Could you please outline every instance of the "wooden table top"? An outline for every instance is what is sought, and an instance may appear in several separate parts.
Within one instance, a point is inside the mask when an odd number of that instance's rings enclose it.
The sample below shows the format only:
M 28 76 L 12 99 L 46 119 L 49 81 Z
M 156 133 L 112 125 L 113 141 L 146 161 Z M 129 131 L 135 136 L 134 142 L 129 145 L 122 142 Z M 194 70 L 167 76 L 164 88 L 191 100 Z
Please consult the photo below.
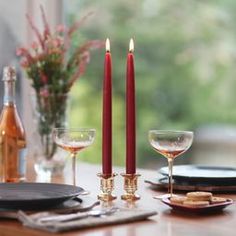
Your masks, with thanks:
M 136 203 L 136 207 L 144 209 L 150 209 L 158 211 L 158 215 L 152 217 L 148 220 L 144 221 L 126 224 L 87 229 L 85 230 L 76 230 L 69 232 L 60 234 L 60 235 L 73 236 L 85 235 L 88 236 L 135 236 L 154 235 L 165 236 L 186 235 L 191 236 L 195 235 L 208 236 L 235 235 L 236 219 L 236 208 L 234 203 L 223 211 L 212 215 L 194 215 L 175 213 L 167 206 L 158 200 L 153 199 L 153 196 L 163 193 L 152 190 L 149 187 L 143 180 L 146 179 L 155 177 L 156 173 L 155 171 L 138 169 L 138 171 L 141 175 L 138 184 L 139 187 L 138 192 L 141 196 L 141 200 Z M 87 190 L 91 191 L 91 195 L 95 198 L 99 192 L 99 180 L 95 174 L 101 171 L 99 166 L 79 162 L 77 176 L 78 185 Z M 0 220 L 0 236 L 5 236 L 9 235 L 14 236 L 25 236 L 52 235 L 52 234 L 23 227 L 19 222 L 12 220 Z M 115 189 L 114 193 L 119 197 L 114 202 L 115 205 L 119 205 L 125 206 L 126 203 L 120 200 L 120 196 L 123 192 L 123 179 L 120 175 L 115 178 Z M 68 169 L 63 177 L 53 179 L 53 182 L 60 182 L 69 183 L 71 173 Z M 218 196 L 228 197 L 236 200 L 236 194 L 226 194 Z M 31 170 L 28 177 L 31 181 L 35 181 L 35 176 Z M 125 170 L 122 168 L 114 168 L 115 173 L 121 173 Z

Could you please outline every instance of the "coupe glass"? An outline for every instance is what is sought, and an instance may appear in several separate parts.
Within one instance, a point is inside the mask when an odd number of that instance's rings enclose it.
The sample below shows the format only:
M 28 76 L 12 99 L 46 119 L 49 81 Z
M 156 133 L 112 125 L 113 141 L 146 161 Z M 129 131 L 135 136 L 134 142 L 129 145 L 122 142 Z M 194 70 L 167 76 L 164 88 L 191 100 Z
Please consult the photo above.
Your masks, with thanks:
M 192 143 L 193 139 L 193 132 L 189 131 L 185 131 L 157 130 L 150 130 L 149 133 L 149 141 L 154 150 L 162 155 L 167 158 L 168 162 L 168 166 L 169 172 L 168 176 L 169 178 L 169 188 L 168 192 L 169 192 L 168 196 L 172 197 L 173 193 L 172 176 L 173 163 L 175 158 L 180 155 L 187 151 L 190 147 Z
M 76 157 L 78 152 L 83 149 L 89 146 L 94 142 L 95 136 L 95 129 L 79 128 L 54 128 L 52 133 L 54 142 L 61 148 L 69 152 L 72 158 L 72 167 L 73 185 L 76 185 Z

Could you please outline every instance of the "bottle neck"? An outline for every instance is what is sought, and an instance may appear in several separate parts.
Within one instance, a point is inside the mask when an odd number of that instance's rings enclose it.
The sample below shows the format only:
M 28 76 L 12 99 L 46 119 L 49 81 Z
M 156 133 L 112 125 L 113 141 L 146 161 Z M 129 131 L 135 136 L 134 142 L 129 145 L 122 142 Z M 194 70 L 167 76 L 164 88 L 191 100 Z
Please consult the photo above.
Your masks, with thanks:
M 4 81 L 4 97 L 3 99 L 4 105 L 11 105 L 15 104 L 15 81 L 13 80 L 9 80 L 11 81 Z

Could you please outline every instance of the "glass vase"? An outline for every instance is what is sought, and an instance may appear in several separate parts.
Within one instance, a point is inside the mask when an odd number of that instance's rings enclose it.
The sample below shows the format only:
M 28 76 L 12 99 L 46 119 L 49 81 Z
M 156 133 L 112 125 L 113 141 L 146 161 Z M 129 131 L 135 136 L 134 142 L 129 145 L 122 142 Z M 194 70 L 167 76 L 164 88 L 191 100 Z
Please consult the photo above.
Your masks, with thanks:
M 52 139 L 52 129 L 56 127 L 67 127 L 68 94 L 41 94 L 37 94 L 33 97 L 34 111 L 34 117 L 35 131 L 33 135 L 33 139 L 34 143 L 33 147 L 34 163 L 34 167 L 37 174 L 40 178 L 40 180 L 49 178 L 53 176 L 62 174 L 65 166 L 65 154 L 63 150 L 59 149 Z

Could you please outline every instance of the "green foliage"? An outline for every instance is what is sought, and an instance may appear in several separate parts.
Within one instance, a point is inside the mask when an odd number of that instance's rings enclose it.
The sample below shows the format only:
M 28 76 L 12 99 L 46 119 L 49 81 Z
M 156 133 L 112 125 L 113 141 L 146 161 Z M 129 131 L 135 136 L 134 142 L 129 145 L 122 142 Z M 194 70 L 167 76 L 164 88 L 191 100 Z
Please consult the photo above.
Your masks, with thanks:
M 137 115 L 137 149 L 139 164 L 144 165 L 149 161 L 149 157 L 157 155 L 151 150 L 147 140 L 147 133 L 149 129 L 188 129 L 193 130 L 202 125 L 210 123 L 223 123 L 236 124 L 236 110 L 235 105 L 236 95 L 234 91 L 236 86 L 235 73 L 235 38 L 236 32 L 235 21 L 236 2 L 232 0 L 218 1 L 208 0 L 204 1 L 188 0 L 129 0 L 109 1 L 101 0 L 97 2 L 90 0 L 81 0 L 79 8 L 75 8 L 77 1 L 70 1 L 71 9 L 68 14 L 71 20 L 77 17 L 78 9 L 81 14 L 91 9 L 96 12 L 83 33 L 83 37 L 104 39 L 109 36 L 111 43 L 111 49 L 113 60 L 113 111 L 114 163 L 123 165 L 125 157 L 125 69 L 129 38 L 134 37 L 135 44 Z M 79 94 L 78 99 L 78 105 L 72 107 L 72 123 L 77 125 L 78 121 L 74 117 L 73 113 L 81 113 L 83 122 L 97 128 L 98 133 L 96 145 L 91 153 L 84 153 L 84 158 L 88 160 L 92 156 L 94 161 L 100 161 L 101 155 L 101 107 L 104 51 L 92 54 L 92 59 L 85 76 L 79 82 L 75 94 Z

